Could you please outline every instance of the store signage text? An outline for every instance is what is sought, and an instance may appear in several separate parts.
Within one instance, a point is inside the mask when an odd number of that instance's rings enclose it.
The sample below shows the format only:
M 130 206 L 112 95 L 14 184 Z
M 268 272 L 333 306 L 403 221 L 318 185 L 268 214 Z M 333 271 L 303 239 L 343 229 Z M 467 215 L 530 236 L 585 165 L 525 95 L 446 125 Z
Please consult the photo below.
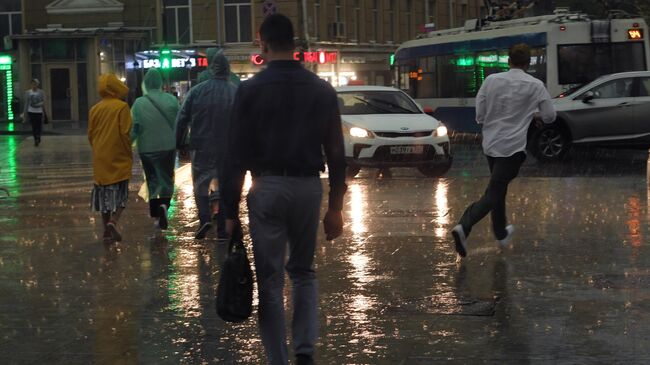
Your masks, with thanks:
M 315 51 L 317 52 L 302 52 L 302 56 L 305 63 L 316 63 L 321 64 L 336 63 L 339 53 L 335 52 Z M 260 54 L 255 54 L 251 56 L 251 62 L 255 65 L 262 65 L 266 62 Z M 294 60 L 301 61 L 301 52 L 294 52 Z
M 197 67 L 207 67 L 208 65 L 207 58 L 201 57 L 196 58 L 192 56 L 191 58 L 185 59 L 179 58 L 175 59 L 171 59 L 171 68 L 185 68 L 186 66 L 185 64 L 187 60 L 189 60 L 192 68 Z M 147 59 L 143 61 L 143 68 L 147 69 L 152 68 L 160 68 L 161 64 L 159 59 Z

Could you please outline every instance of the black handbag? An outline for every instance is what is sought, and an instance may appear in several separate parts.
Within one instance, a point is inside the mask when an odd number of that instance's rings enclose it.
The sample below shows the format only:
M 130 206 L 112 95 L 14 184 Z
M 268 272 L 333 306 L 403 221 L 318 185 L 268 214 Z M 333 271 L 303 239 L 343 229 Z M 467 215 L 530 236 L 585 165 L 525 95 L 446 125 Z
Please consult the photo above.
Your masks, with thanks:
M 222 266 L 220 278 L 216 294 L 216 307 L 217 313 L 224 321 L 231 322 L 240 322 L 244 321 L 250 317 L 252 312 L 253 290 L 253 275 L 247 255 L 246 249 L 243 242 L 243 236 L 240 225 L 236 223 L 236 226 L 231 237 L 227 256 Z

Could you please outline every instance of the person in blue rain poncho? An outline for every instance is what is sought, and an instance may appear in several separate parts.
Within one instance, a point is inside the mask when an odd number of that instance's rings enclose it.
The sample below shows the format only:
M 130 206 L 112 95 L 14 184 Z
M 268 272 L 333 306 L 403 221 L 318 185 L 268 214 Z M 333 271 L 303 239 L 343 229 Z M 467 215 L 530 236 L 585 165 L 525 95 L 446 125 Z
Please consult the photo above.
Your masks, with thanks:
M 176 135 L 176 148 L 182 151 L 189 150 L 192 166 L 192 175 L 195 200 L 200 222 L 199 228 L 195 235 L 196 239 L 203 239 L 213 226 L 212 219 L 216 220 L 218 238 L 227 239 L 223 209 L 211 209 L 210 203 L 211 199 L 221 204 L 222 199 L 218 199 L 218 181 L 219 173 L 223 167 L 225 150 L 227 143 L 226 137 L 228 130 L 233 102 L 237 87 L 231 80 L 230 66 L 223 52 L 215 49 L 208 49 L 208 76 L 206 80 L 193 87 L 186 96 L 177 118 Z
M 173 96 L 162 91 L 162 77 L 158 69 L 150 69 L 146 74 L 143 81 L 143 96 L 136 99 L 132 107 L 133 127 L 131 133 L 131 138 L 136 144 L 145 174 L 149 196 L 150 216 L 156 219 L 160 229 L 168 229 L 167 213 L 174 190 L 174 167 L 176 154 L 175 143 L 175 125 L 179 107 L 178 100 Z

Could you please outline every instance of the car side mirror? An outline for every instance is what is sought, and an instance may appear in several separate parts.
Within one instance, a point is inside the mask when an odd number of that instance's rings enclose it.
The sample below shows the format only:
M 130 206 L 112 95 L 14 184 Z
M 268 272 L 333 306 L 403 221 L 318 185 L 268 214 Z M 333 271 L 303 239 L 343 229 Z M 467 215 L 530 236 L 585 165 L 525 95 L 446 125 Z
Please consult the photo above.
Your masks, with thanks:
M 583 102 L 589 104 L 595 97 L 595 96 L 594 92 L 590 91 L 588 91 L 584 96 L 582 99 Z
M 428 115 L 433 116 L 434 111 L 433 108 L 429 107 L 424 107 L 423 110 L 424 113 Z

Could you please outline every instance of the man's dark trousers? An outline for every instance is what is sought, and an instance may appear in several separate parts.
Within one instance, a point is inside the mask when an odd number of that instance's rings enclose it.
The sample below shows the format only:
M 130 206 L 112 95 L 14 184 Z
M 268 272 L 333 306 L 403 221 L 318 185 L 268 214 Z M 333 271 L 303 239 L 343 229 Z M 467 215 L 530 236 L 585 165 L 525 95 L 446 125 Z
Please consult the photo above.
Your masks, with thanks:
M 322 196 L 322 185 L 319 177 L 300 177 L 265 176 L 255 178 L 247 198 L 259 297 L 259 326 L 269 365 L 283 365 L 288 363 L 283 292 L 284 288 L 285 268 L 292 283 L 293 308 L 292 339 L 294 354 L 312 356 L 317 335 L 317 320 L 318 297 L 316 277 L 313 267 L 313 262 L 316 245 Z M 286 261 L 287 245 L 289 253 Z
M 492 221 L 494 235 L 499 240 L 506 238 L 507 234 L 506 227 L 506 198 L 508 185 L 518 174 L 521 166 L 527 155 L 523 152 L 518 152 L 513 155 L 508 157 L 496 157 L 486 156 L 488 161 L 491 174 L 490 180 L 487 188 L 483 196 L 477 201 L 471 204 L 465 211 L 460 221 L 466 236 L 470 233 L 473 226 L 490 213 Z
M 36 141 L 40 141 L 42 133 L 43 121 L 43 114 L 41 113 L 36 113 L 28 112 L 28 117 L 32 127 L 32 133 L 35 140 Z

